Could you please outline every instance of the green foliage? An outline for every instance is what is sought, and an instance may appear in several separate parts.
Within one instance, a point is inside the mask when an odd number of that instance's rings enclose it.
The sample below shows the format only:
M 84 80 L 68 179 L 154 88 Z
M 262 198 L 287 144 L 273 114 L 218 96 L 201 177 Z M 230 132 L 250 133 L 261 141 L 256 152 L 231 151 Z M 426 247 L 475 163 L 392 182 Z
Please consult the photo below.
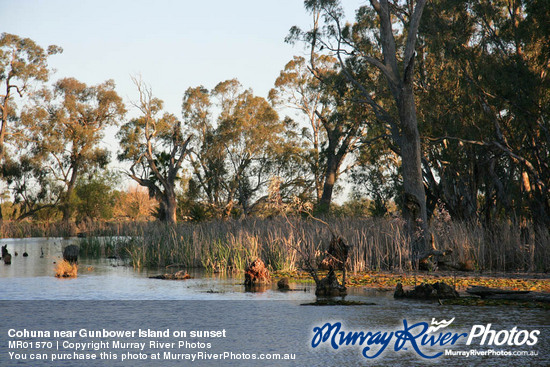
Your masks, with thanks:
M 113 213 L 115 205 L 116 196 L 113 188 L 116 187 L 119 178 L 112 173 L 105 171 L 105 173 L 93 175 L 80 179 L 77 183 L 75 189 L 75 197 L 76 217 L 77 221 L 88 220 L 107 220 L 113 218 Z
M 433 204 L 439 199 L 443 201 L 453 217 L 466 219 L 480 217 L 487 221 L 497 216 L 531 217 L 542 223 L 550 223 L 549 173 L 548 108 L 549 97 L 548 50 L 549 38 L 542 23 L 548 16 L 548 3 L 543 1 L 525 2 L 484 1 L 478 2 L 439 1 L 427 8 L 427 21 L 421 26 L 423 61 L 419 68 L 421 84 L 419 89 L 420 105 L 419 112 L 424 120 L 424 134 L 434 138 L 425 142 L 427 160 L 428 194 Z
M 191 160 L 193 174 L 188 187 L 190 191 L 187 196 L 202 200 L 220 216 L 229 216 L 237 212 L 248 214 L 267 184 L 269 177 L 280 172 L 284 164 L 280 161 L 288 147 L 287 122 L 280 120 L 277 113 L 265 99 L 254 95 L 251 90 L 244 90 L 236 78 L 219 83 L 211 92 L 202 87 L 190 88 L 186 91 L 182 105 L 184 123 L 189 133 L 193 135 Z
M 13 99 L 14 96 L 24 97 L 33 82 L 47 82 L 49 75 L 49 70 L 47 64 L 47 57 L 54 54 L 61 53 L 62 49 L 57 46 L 49 46 L 46 51 L 32 40 L 28 38 L 22 38 L 16 35 L 5 33 L 0 34 L 0 83 L 4 94 L 0 95 L 0 161 L 4 155 L 4 147 L 5 139 L 8 135 L 8 123 L 16 119 L 15 106 Z
M 79 177 L 84 173 L 91 172 L 95 169 L 104 169 L 109 161 L 109 152 L 99 145 L 106 127 L 116 125 L 126 112 L 122 100 L 114 90 L 115 86 L 113 81 L 108 81 L 99 85 L 90 87 L 72 78 L 58 80 L 52 91 L 45 89 L 34 95 L 33 102 L 21 114 L 20 123 L 17 127 L 17 133 L 20 138 L 17 142 L 18 153 L 12 163 L 11 173 L 7 176 L 17 201 L 22 201 L 24 211 L 20 217 L 33 215 L 39 211 L 56 207 L 62 212 L 64 222 L 71 218 L 74 208 L 74 190 Z

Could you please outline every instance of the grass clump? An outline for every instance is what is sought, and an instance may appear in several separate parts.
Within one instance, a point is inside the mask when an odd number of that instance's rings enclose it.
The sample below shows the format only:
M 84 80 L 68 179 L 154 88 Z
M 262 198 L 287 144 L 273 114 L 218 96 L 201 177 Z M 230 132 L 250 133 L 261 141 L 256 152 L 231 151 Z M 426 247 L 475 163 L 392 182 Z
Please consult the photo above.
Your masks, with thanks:
M 77 278 L 78 268 L 77 264 L 72 264 L 66 260 L 62 260 L 56 264 L 55 269 L 55 276 L 61 278 Z

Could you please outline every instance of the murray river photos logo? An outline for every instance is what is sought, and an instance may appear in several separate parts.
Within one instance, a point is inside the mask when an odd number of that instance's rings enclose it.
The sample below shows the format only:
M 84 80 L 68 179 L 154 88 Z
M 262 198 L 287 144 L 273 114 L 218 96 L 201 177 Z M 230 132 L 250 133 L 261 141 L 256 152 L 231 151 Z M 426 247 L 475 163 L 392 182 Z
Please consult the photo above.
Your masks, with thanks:
M 456 319 L 436 321 L 432 319 L 431 325 L 426 322 L 411 324 L 404 318 L 402 329 L 391 331 L 346 331 L 340 322 L 326 323 L 322 326 L 313 327 L 313 337 L 310 345 L 314 348 L 327 345 L 335 350 L 348 346 L 360 347 L 362 356 L 369 359 L 378 358 L 389 346 L 396 352 L 412 350 L 422 357 L 428 359 L 437 358 L 444 354 L 444 350 L 438 350 L 463 342 L 467 345 L 494 346 L 533 346 L 538 342 L 539 330 L 518 330 L 517 326 L 509 330 L 493 330 L 492 324 L 480 325 L 473 325 L 469 333 L 464 332 L 460 333 L 444 330 Z

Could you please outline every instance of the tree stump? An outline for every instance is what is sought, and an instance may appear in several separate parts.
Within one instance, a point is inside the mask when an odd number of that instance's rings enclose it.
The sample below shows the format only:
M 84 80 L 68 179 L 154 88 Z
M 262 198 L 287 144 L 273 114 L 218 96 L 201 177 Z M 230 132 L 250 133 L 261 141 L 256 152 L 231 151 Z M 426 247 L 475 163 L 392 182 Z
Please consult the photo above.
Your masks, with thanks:
M 259 285 L 271 284 L 271 280 L 269 272 L 265 266 L 264 262 L 260 259 L 256 259 L 246 268 L 245 273 L 245 287 L 251 287 Z
M 11 260 L 12 258 L 7 249 L 7 245 L 5 245 L 1 247 L 2 258 L 6 266 L 11 264 Z
M 63 251 L 63 259 L 72 264 L 77 263 L 78 259 L 79 251 L 79 247 L 75 245 L 68 245 Z
M 320 280 L 316 285 L 316 291 L 315 293 L 317 297 L 333 297 L 344 296 L 347 294 L 346 287 L 340 284 L 334 272 L 334 269 L 331 268 L 328 273 L 326 277 Z
M 285 278 L 280 279 L 277 283 L 277 286 L 279 290 L 290 290 L 289 281 L 289 279 L 285 277 Z

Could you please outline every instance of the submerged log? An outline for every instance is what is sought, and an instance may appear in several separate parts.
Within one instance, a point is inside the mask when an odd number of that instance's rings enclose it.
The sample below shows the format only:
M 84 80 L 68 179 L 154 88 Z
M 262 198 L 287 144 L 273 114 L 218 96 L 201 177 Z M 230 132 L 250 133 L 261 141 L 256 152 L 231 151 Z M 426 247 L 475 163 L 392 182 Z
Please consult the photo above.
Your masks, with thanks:
M 459 295 L 455 288 L 443 282 L 437 282 L 432 284 L 425 283 L 417 286 L 412 290 L 408 291 L 404 291 L 402 284 L 398 283 L 394 294 L 394 298 L 401 298 L 422 299 L 426 300 L 433 299 L 445 299 L 458 298 Z
M 520 301 L 524 301 L 543 302 L 550 303 L 550 294 L 546 293 L 539 292 L 523 291 L 518 291 L 495 288 L 486 287 L 478 286 L 472 286 L 467 289 L 467 293 L 474 295 L 479 296 L 484 299 L 512 300 Z

